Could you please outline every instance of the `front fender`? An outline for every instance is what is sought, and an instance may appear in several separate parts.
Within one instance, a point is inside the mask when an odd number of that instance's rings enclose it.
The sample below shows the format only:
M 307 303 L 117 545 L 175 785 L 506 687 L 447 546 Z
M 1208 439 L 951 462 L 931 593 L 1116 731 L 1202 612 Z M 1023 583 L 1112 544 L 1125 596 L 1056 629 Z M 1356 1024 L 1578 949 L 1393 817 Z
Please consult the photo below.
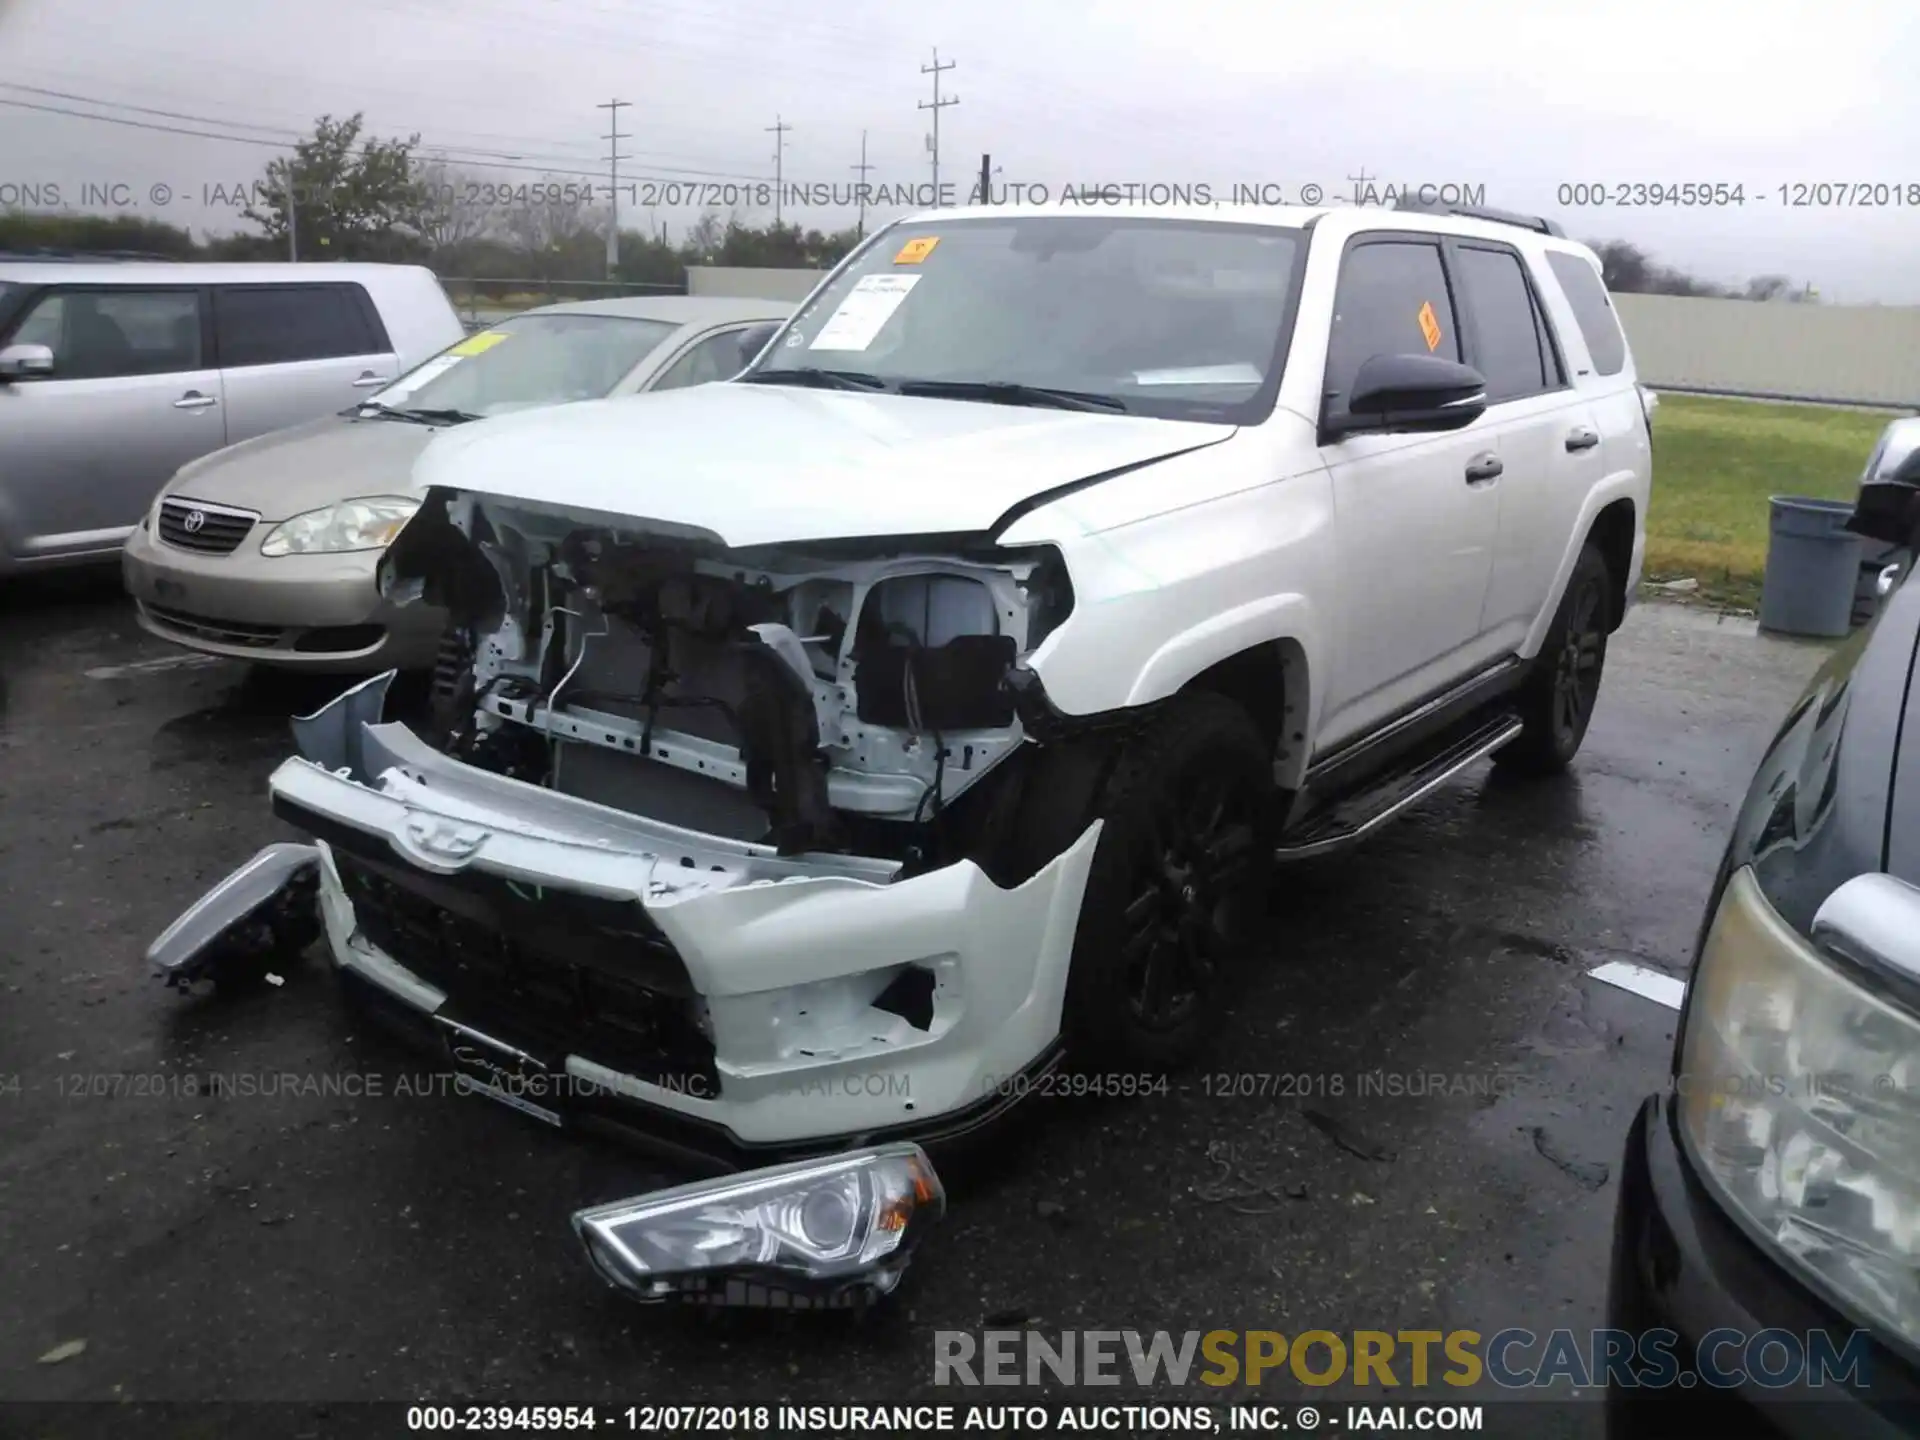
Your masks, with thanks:
M 1263 597 L 1210 617 L 1165 641 L 1150 657 L 1134 679 L 1127 698 L 1127 705 L 1143 705 L 1168 697 L 1214 665 L 1261 644 L 1275 642 L 1296 645 L 1304 652 L 1310 674 L 1319 651 L 1318 630 L 1310 601 L 1299 593 Z

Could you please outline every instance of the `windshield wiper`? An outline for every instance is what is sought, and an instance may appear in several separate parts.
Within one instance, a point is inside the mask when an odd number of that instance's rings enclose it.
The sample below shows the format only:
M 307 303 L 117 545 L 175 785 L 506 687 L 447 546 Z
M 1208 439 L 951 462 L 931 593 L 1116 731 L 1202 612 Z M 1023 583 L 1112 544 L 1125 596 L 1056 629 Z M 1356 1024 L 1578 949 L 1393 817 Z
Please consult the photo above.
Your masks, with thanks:
M 1042 406 L 1066 410 L 1128 413 L 1129 406 L 1117 398 L 1098 393 L 1038 386 L 1008 381 L 929 380 L 902 380 L 898 387 L 900 394 L 983 400 L 994 403 Z
M 889 387 L 887 381 L 872 373 L 809 366 L 759 370 L 738 377 L 741 383 L 794 384 L 827 388 L 869 391 L 886 391 Z
M 470 422 L 484 417 L 453 408 L 413 408 L 388 406 L 375 401 L 368 401 L 356 412 L 365 415 L 370 413 L 385 418 L 392 418 L 425 425 L 446 425 Z

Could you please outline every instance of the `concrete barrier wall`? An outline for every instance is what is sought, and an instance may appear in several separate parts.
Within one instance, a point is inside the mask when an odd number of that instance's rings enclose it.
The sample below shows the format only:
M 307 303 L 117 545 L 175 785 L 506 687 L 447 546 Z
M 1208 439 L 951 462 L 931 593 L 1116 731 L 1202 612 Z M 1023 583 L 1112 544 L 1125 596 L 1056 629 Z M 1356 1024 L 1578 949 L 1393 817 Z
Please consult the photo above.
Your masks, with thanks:
M 1920 307 L 1833 306 L 1618 293 L 1612 298 L 1633 349 L 1640 379 L 1655 387 L 1920 409 Z
M 727 297 L 798 301 L 807 295 L 825 272 L 805 269 L 688 266 L 688 294 L 696 296 Z
M 1635 355 L 1640 378 L 1651 386 L 1719 393 L 1920 409 L 1920 307 L 1834 306 L 1617 293 L 1613 298 Z M 824 271 L 690 266 L 690 294 L 797 300 L 806 297 Z

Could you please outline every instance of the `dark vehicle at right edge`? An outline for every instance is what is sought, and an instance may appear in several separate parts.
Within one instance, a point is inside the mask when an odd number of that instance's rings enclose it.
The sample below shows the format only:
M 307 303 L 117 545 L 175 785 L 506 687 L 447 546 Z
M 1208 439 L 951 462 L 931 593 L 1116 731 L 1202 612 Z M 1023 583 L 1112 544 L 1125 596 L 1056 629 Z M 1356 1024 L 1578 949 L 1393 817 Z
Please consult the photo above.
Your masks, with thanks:
M 1909 564 L 1881 573 L 1881 609 L 1871 625 L 1837 648 L 1784 720 L 1744 799 L 1706 910 L 1679 1024 L 1670 1085 L 1642 1105 L 1628 1137 L 1613 1244 L 1607 1324 L 1639 1338 L 1638 1384 L 1608 1387 L 1610 1437 L 1723 1434 L 1747 1436 L 1920 1436 L 1920 682 L 1920 590 Z M 1920 538 L 1920 417 L 1892 422 L 1867 466 L 1850 529 L 1911 554 Z M 1661 1337 L 1666 1365 L 1646 1368 L 1651 1336 Z

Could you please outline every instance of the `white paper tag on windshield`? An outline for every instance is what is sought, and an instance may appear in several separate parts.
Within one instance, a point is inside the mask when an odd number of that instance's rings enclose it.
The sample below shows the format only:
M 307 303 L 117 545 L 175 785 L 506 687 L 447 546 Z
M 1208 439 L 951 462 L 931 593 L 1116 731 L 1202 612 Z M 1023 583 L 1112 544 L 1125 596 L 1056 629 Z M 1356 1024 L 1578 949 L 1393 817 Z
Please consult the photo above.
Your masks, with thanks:
M 1132 376 L 1134 383 L 1141 386 L 1228 385 L 1261 383 L 1262 374 L 1253 364 L 1241 362 L 1227 364 L 1141 371 Z
M 408 395 L 460 363 L 464 356 L 447 354 L 425 362 L 416 370 L 376 394 L 390 400 Z
M 809 350 L 865 351 L 922 276 L 881 273 L 867 276 L 858 281 L 811 342 Z

